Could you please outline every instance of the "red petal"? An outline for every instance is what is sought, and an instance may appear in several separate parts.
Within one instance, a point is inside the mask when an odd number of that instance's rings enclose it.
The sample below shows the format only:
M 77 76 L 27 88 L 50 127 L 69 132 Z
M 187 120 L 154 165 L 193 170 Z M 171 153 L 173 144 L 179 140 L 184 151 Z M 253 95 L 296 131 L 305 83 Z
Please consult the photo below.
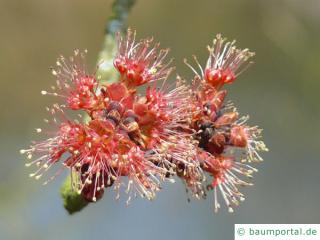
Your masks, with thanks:
M 112 84 L 107 86 L 107 90 L 109 98 L 115 101 L 120 101 L 120 100 L 128 95 L 128 91 L 125 85 L 121 83 L 114 83 Z

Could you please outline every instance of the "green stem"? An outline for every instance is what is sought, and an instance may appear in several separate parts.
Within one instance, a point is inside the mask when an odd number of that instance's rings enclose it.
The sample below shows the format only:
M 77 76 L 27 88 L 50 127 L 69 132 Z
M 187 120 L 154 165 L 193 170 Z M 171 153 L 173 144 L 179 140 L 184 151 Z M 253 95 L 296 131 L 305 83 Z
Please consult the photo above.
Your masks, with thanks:
M 119 31 L 125 31 L 126 29 L 126 25 L 129 11 L 130 11 L 136 0 L 115 0 L 112 6 L 112 13 L 113 13 L 109 18 L 106 27 L 106 35 L 113 35 L 113 37 L 115 33 Z
M 126 24 L 129 12 L 136 0 L 115 0 L 112 6 L 112 14 L 109 18 L 107 22 L 105 32 L 105 36 L 102 49 L 99 54 L 98 59 L 99 68 L 96 75 L 100 77 L 102 82 L 112 83 L 117 81 L 119 77 L 118 73 L 113 66 L 113 59 L 116 53 L 117 47 L 115 36 L 116 32 L 124 32 L 127 28 Z
M 99 67 L 96 75 L 100 77 L 102 82 L 112 83 L 118 81 L 119 77 L 118 73 L 113 66 L 113 59 L 116 53 L 117 45 L 115 37 L 116 32 L 124 32 L 127 28 L 126 24 L 129 12 L 134 4 L 136 0 L 115 0 L 112 5 L 112 14 L 109 18 L 106 25 L 104 41 L 103 46 L 98 56 L 98 61 Z M 70 215 L 81 210 L 89 204 L 85 201 L 82 196 L 75 191 L 71 186 L 71 179 L 69 176 L 65 181 L 60 190 L 61 196 L 63 200 L 65 209 L 67 210 Z

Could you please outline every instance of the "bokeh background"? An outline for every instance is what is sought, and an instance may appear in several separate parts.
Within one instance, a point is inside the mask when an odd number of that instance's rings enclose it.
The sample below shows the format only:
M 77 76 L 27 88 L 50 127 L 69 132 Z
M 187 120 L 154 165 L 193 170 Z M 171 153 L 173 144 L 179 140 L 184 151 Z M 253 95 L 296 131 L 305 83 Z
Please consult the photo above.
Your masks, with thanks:
M 213 213 L 213 200 L 187 202 L 183 184 L 167 184 L 155 201 L 136 200 L 127 208 L 123 201 L 115 202 L 113 193 L 108 192 L 103 199 L 96 204 L 92 204 L 81 212 L 70 217 L 64 209 L 58 191 L 65 176 L 60 176 L 55 182 L 45 187 L 39 182 L 28 177 L 29 169 L 24 168 L 24 159 L 17 151 L 27 146 L 36 135 L 34 129 L 44 125 L 42 119 L 46 117 L 45 106 L 52 102 L 53 98 L 41 96 L 40 91 L 53 83 L 49 68 L 59 54 L 71 55 L 73 48 L 89 49 L 88 64 L 93 67 L 102 44 L 105 22 L 110 14 L 111 0 L 81 0 L 0 0 L 0 155 L 0 239 L 140 239 L 233 239 L 233 224 L 238 223 L 320 223 L 319 201 L 320 197 L 319 125 L 320 105 L 319 97 L 320 83 L 320 0 L 200 0 L 196 1 L 174 0 L 138 0 L 129 17 L 129 25 L 138 30 L 139 37 L 154 36 L 164 47 L 170 47 L 180 74 L 189 79 L 193 73 L 182 63 L 182 58 L 197 54 L 202 63 L 207 59 L 206 45 L 210 44 L 215 34 L 221 32 L 230 39 L 236 38 L 240 47 L 248 47 L 256 52 L 255 64 L 230 87 L 229 97 L 238 107 L 241 113 L 251 115 L 250 123 L 264 127 L 264 139 L 271 152 L 264 154 L 265 161 L 261 164 L 254 180 L 255 186 L 244 190 L 247 195 L 246 201 L 232 215 L 222 210 L 217 215 Z

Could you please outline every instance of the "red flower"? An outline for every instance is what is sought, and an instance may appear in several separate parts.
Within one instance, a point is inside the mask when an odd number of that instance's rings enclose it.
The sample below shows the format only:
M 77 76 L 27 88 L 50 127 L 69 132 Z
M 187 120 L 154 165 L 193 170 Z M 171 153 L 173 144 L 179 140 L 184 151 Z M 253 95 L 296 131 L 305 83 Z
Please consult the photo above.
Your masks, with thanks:
M 165 59 L 168 53 L 169 49 L 161 49 L 158 53 L 159 44 L 152 45 L 152 39 L 146 39 L 136 42 L 135 38 L 136 36 L 136 32 L 133 32 L 128 28 L 127 36 L 123 38 L 120 34 L 117 35 L 118 41 L 118 51 L 116 56 L 114 60 L 114 65 L 119 72 L 121 76 L 121 81 L 125 83 L 128 87 L 133 88 L 149 82 L 160 80 L 165 80 L 173 69 L 169 66 L 171 61 L 165 63 Z
M 89 111 L 97 107 L 98 101 L 97 97 L 95 93 L 98 86 L 97 80 L 93 74 L 88 74 L 84 68 L 84 64 L 85 52 L 81 52 L 75 49 L 74 54 L 75 55 L 66 60 L 62 55 L 56 62 L 57 68 L 52 70 L 53 75 L 57 77 L 56 86 L 51 88 L 55 89 L 58 88 L 59 93 L 55 92 L 54 93 L 50 93 L 46 91 L 42 91 L 43 95 L 49 94 L 51 95 L 63 97 L 68 105 L 69 108 L 73 110 L 77 110 L 81 109 Z
M 189 128 L 187 121 L 191 111 L 186 108 L 190 104 L 189 88 L 180 81 L 177 82 L 177 87 L 167 93 L 166 84 L 161 90 L 149 85 L 145 96 L 137 96 L 135 89 L 128 88 L 123 82 L 99 86 L 94 75 L 90 75 L 82 68 L 83 55 L 75 50 L 75 56 L 66 61 L 62 56 L 57 63 L 58 67 L 53 73 L 57 78 L 58 93 L 49 93 L 43 90 L 43 93 L 62 97 L 67 104 L 55 104 L 53 108 L 48 110 L 54 115 L 52 122 L 59 128 L 47 140 L 31 145 L 29 149 L 20 151 L 26 153 L 29 159 L 36 158 L 26 166 L 37 164 L 38 170 L 29 176 L 39 178 L 51 167 L 61 162 L 65 167 L 70 169 L 73 175 L 72 180 L 73 187 L 88 201 L 96 201 L 103 196 L 104 188 L 114 185 L 114 189 L 119 193 L 120 187 L 125 185 L 122 180 L 124 176 L 129 178 L 125 191 L 131 195 L 139 195 L 148 199 L 152 199 L 160 188 L 161 180 L 174 173 L 175 163 L 180 162 L 191 164 L 190 159 L 195 155 L 192 134 L 181 131 Z M 89 119 L 84 123 L 68 120 L 63 111 L 68 110 L 83 110 L 89 115 Z
M 190 126 L 197 132 L 196 138 L 198 142 L 197 158 L 194 161 L 198 161 L 202 171 L 208 173 L 212 178 L 211 183 L 207 186 L 207 190 L 213 189 L 215 197 L 215 210 L 217 211 L 220 207 L 217 195 L 221 195 L 230 212 L 233 212 L 233 207 L 237 205 L 244 199 L 243 195 L 239 190 L 239 186 L 248 185 L 252 184 L 240 179 L 243 176 L 249 178 L 256 169 L 242 162 L 247 161 L 261 161 L 262 159 L 258 152 L 267 150 L 263 142 L 259 140 L 261 132 L 257 127 L 251 127 L 244 125 L 247 119 L 244 117 L 240 118 L 236 109 L 229 103 L 225 104 L 226 90 L 221 90 L 222 86 L 227 83 L 232 83 L 235 79 L 248 65 L 245 65 L 246 61 L 253 55 L 248 49 L 242 50 L 236 49 L 233 42 L 224 43 L 225 40 L 219 34 L 213 42 L 213 47 L 209 49 L 209 58 L 204 72 L 196 57 L 194 58 L 200 69 L 201 75 L 194 68 L 185 61 L 187 65 L 191 68 L 196 75 L 194 79 L 192 91 L 193 93 L 193 115 Z M 192 173 L 187 172 L 183 177 L 189 187 L 196 197 L 206 197 L 205 187 L 199 184 L 204 177 L 198 176 Z
M 223 38 L 219 33 L 213 41 L 213 46 L 211 47 L 208 46 L 209 53 L 209 57 L 206 64 L 205 68 L 203 69 L 196 58 L 195 56 L 194 58 L 197 64 L 200 69 L 201 75 L 190 65 L 185 61 L 185 62 L 195 73 L 198 77 L 205 80 L 209 84 L 219 90 L 224 84 L 228 84 L 234 82 L 237 77 L 244 71 L 247 69 L 252 62 L 248 62 L 249 59 L 254 56 L 254 53 L 249 51 L 249 49 L 237 49 L 235 45 L 235 41 L 229 42 L 225 42 L 227 38 Z

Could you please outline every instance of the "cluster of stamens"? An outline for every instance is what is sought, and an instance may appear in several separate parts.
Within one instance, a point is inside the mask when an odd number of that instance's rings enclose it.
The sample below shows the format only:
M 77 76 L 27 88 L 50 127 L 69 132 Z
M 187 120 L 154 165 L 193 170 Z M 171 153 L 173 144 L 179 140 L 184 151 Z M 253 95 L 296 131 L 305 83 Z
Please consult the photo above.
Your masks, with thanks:
M 209 58 L 204 71 L 194 56 L 200 70 L 200 75 L 190 64 L 186 63 L 195 73 L 195 77 L 190 87 L 179 76 L 173 89 L 164 84 L 172 70 L 171 61 L 166 61 L 168 50 L 158 50 L 159 44 L 152 46 L 152 39 L 136 41 L 134 32 L 129 29 L 125 38 L 118 34 L 118 51 L 114 61 L 114 66 L 120 74 L 119 82 L 110 84 L 101 84 L 96 73 L 90 74 L 85 69 L 84 57 L 86 52 L 75 51 L 71 58 L 60 57 L 52 71 L 57 80 L 56 86 L 52 86 L 52 91 L 42 91 L 42 95 L 49 95 L 61 97 L 64 102 L 55 104 L 48 110 L 53 119 L 44 121 L 58 129 L 54 132 L 46 132 L 36 128 L 37 133 L 44 133 L 49 136 L 46 140 L 32 143 L 29 149 L 20 150 L 22 154 L 26 154 L 29 161 L 26 166 L 37 165 L 37 170 L 29 176 L 39 179 L 50 169 L 62 162 L 62 166 L 44 184 L 52 180 L 66 168 L 71 170 L 72 187 L 88 201 L 97 201 L 102 197 L 105 189 L 113 187 L 118 197 L 122 186 L 128 194 L 128 204 L 132 197 L 140 196 L 149 200 L 154 198 L 164 180 L 174 182 L 174 176 L 178 176 L 196 198 L 206 198 L 208 191 L 214 190 L 215 210 L 219 209 L 218 195 L 222 196 L 230 212 L 244 197 L 238 186 L 253 185 L 240 176 L 251 178 L 253 172 L 258 171 L 246 163 L 263 161 L 258 152 L 268 150 L 260 139 L 260 128 L 246 126 L 247 117 L 240 117 L 237 111 L 231 103 L 225 104 L 226 91 L 221 89 L 224 84 L 231 83 L 248 66 L 247 61 L 253 54 L 246 49 L 241 51 L 235 47 L 233 42 L 224 43 L 225 39 L 218 35 L 214 41 L 213 48 L 209 47 Z M 66 110 L 82 110 L 77 119 L 67 118 Z M 139 85 L 147 85 L 144 95 L 136 94 Z M 157 88 L 155 82 L 163 81 L 162 88 Z M 125 176 L 129 181 L 122 181 Z
M 197 158 L 202 170 L 210 175 L 212 180 L 204 186 L 199 188 L 189 183 L 189 177 L 185 178 L 186 183 L 191 186 L 191 190 L 198 196 L 206 197 L 207 195 L 203 189 L 214 191 L 214 208 L 216 212 L 220 207 L 218 195 L 221 195 L 230 212 L 233 212 L 233 208 L 239 204 L 239 202 L 244 200 L 244 195 L 240 192 L 239 187 L 253 185 L 249 180 L 257 169 L 250 166 L 245 162 L 261 162 L 262 159 L 258 152 L 268 150 L 264 144 L 260 139 L 262 130 L 257 127 L 249 127 L 246 123 L 249 117 L 239 117 L 237 110 L 230 102 L 225 103 L 225 99 L 227 91 L 222 89 L 225 84 L 232 83 L 240 73 L 244 71 L 252 62 L 247 61 L 255 54 L 246 49 L 242 50 L 235 47 L 235 41 L 225 43 L 225 39 L 218 34 L 213 42 L 213 47 L 208 47 L 209 53 L 209 57 L 205 69 L 202 68 L 195 56 L 194 59 L 200 70 L 200 75 L 185 59 L 185 63 L 191 68 L 195 75 L 192 85 L 193 109 L 193 115 L 191 124 L 191 128 L 196 131 L 195 137 L 198 141 Z M 243 176 L 248 180 L 241 180 Z

